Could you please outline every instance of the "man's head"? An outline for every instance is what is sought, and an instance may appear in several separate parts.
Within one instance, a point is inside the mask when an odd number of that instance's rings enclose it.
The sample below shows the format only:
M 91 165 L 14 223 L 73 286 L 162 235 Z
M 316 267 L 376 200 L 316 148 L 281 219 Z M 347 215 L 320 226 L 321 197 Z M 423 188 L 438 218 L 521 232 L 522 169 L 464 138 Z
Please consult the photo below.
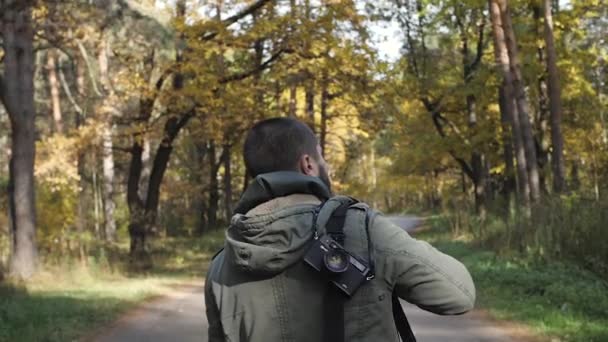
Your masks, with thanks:
M 330 189 L 330 182 L 327 165 L 322 155 L 320 146 L 315 135 L 307 125 L 295 119 L 282 117 L 264 120 L 254 125 L 247 134 L 243 151 L 245 163 L 250 176 L 255 177 L 261 174 L 279 171 L 296 171 L 310 176 L 319 177 Z

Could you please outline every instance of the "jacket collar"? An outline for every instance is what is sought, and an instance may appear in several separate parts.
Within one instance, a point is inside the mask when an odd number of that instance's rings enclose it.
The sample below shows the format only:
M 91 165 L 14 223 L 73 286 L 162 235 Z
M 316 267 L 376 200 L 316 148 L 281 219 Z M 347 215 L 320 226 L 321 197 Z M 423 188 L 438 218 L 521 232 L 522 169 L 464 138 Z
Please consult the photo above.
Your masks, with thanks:
M 331 197 L 330 192 L 325 184 L 317 177 L 308 176 L 297 172 L 285 171 L 276 172 L 259 175 L 251 182 L 242 196 L 235 210 L 235 214 L 244 214 L 253 208 L 272 199 L 298 193 L 301 194 L 308 194 L 313 195 L 324 201 Z

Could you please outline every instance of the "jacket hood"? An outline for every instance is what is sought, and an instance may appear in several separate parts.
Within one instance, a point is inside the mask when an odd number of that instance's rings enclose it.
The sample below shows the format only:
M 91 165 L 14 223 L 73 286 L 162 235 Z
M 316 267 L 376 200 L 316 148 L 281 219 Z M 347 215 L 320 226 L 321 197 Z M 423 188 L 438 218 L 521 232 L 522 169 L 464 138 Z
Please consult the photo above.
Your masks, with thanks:
M 259 175 L 250 183 L 239 201 L 235 210 L 236 214 L 244 214 L 260 204 L 276 198 L 287 196 L 293 194 L 308 194 L 313 195 L 322 200 L 328 200 L 331 196 L 330 191 L 320 178 L 305 175 L 297 172 L 282 171 Z
M 227 231 L 225 248 L 228 260 L 241 270 L 262 275 L 272 275 L 280 273 L 290 266 L 301 260 L 306 252 L 313 235 L 313 225 L 319 205 L 323 201 L 329 198 L 330 194 L 328 189 L 318 178 L 307 176 L 294 172 L 278 172 L 258 176 L 252 182 L 243 195 L 238 205 L 230 226 Z

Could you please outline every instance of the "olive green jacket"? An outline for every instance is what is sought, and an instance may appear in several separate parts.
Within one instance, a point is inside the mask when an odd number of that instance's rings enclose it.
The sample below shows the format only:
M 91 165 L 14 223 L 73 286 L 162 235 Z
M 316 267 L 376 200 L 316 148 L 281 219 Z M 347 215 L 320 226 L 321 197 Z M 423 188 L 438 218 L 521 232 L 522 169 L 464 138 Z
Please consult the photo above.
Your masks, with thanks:
M 323 317 L 323 298 L 327 284 L 320 274 L 302 261 L 313 237 L 313 223 L 316 217 L 319 227 L 323 227 L 333 209 L 340 203 L 332 199 L 318 212 L 319 204 L 330 197 L 329 191 L 319 179 L 292 172 L 279 172 L 258 176 L 250 185 L 240 201 L 226 235 L 225 249 L 214 259 L 208 272 L 205 287 L 206 312 L 209 325 L 209 342 L 228 341 L 253 342 L 322 341 Z M 453 258 L 438 251 L 425 242 L 417 240 L 378 214 L 369 223 L 369 235 L 375 267 L 375 278 L 365 283 L 345 305 L 345 341 L 399 341 L 392 314 L 392 292 L 425 310 L 442 315 L 460 314 L 472 309 L 475 299 L 475 288 L 470 275 L 464 266 Z M 345 249 L 366 259 L 368 251 L 364 206 L 359 204 L 348 211 L 345 224 Z

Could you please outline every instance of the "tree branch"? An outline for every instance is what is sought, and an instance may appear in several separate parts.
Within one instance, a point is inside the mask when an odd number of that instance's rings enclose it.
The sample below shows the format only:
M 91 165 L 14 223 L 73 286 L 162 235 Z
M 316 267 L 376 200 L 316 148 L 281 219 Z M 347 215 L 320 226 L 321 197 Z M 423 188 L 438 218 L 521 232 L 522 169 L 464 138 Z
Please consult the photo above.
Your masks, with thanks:
M 160 91 L 166 79 L 172 74 L 172 70 L 169 68 L 167 68 L 159 78 L 156 83 L 155 86 L 156 91 Z
M 479 25 L 478 34 L 477 48 L 476 55 L 474 61 L 470 64 L 469 68 L 471 76 L 475 70 L 476 71 L 482 59 L 485 46 L 485 38 L 484 34 L 485 32 L 486 18 L 485 14 L 482 14 L 482 23 Z
M 461 167 L 463 171 L 471 180 L 475 180 L 475 175 L 472 169 L 464 159 L 459 157 L 455 154 L 454 150 L 450 149 L 448 152 Z
M 227 27 L 237 22 L 243 18 L 256 12 L 265 5 L 274 0 L 258 0 L 247 7 L 241 11 L 230 17 L 222 20 L 222 24 Z M 205 41 L 211 40 L 217 36 L 219 32 L 215 31 L 216 32 L 211 32 L 203 35 L 202 39 Z
M 97 96 L 101 97 L 103 96 L 101 92 L 98 87 L 94 74 L 93 67 L 91 64 L 88 54 L 84 46 L 81 41 L 77 41 L 77 45 L 85 62 L 93 88 Z
M 267 3 L 268 3 L 274 0 L 259 0 L 253 3 L 242 11 L 224 20 L 223 21 L 226 26 L 229 26 L 235 23 L 245 17 L 252 14 L 261 8 Z
M 269 68 L 273 62 L 280 58 L 283 53 L 292 52 L 288 49 L 280 49 L 267 60 L 255 68 L 251 70 L 241 73 L 237 73 L 220 79 L 219 84 L 225 84 L 234 81 L 240 81 L 259 73 Z
M 431 115 L 432 120 L 437 131 L 443 140 L 448 137 L 443 126 L 441 122 L 442 121 L 450 125 L 450 123 L 447 119 L 443 117 L 438 109 L 440 100 L 436 101 L 431 101 L 427 98 L 420 98 L 427 110 Z M 471 167 L 463 158 L 459 157 L 453 149 L 449 147 L 448 152 L 453 159 L 460 165 L 463 171 L 471 180 L 475 179 L 474 173 Z
M 77 113 L 82 115 L 83 114 L 83 110 L 78 104 L 74 98 L 69 86 L 66 81 L 64 73 L 62 68 L 59 68 L 59 74 L 60 82 L 68 98 L 68 99 L 73 106 Z
M 153 163 L 153 165 L 148 184 L 148 195 L 145 202 L 145 210 L 147 214 L 154 218 L 158 207 L 160 187 L 173 149 L 173 143 L 179 132 L 188 122 L 194 116 L 196 112 L 195 108 L 193 108 L 182 115 L 169 118 L 165 124 L 164 132 L 164 136 L 158 147 Z

